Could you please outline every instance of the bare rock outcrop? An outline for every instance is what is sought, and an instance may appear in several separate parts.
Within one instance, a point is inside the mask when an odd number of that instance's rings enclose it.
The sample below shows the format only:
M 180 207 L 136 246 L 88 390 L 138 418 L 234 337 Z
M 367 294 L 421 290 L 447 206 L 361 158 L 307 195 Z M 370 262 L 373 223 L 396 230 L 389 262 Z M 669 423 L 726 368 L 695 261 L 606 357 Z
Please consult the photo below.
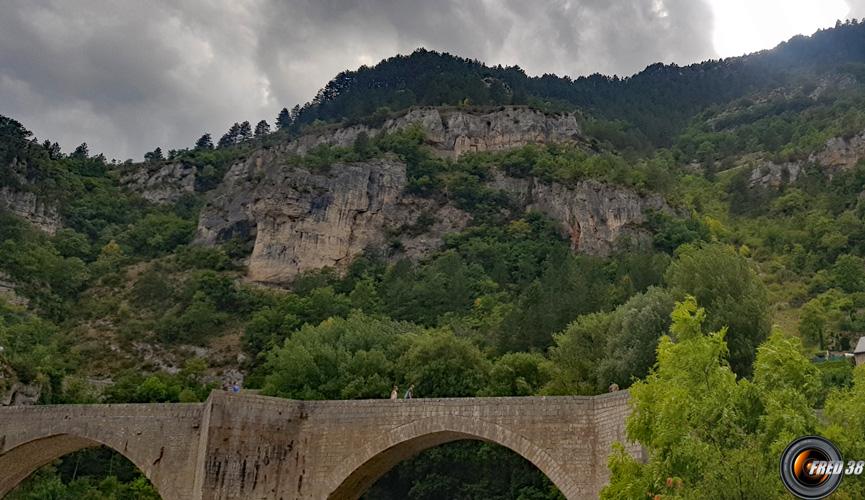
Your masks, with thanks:
M 749 179 L 749 187 L 754 187 L 759 186 L 769 188 L 778 189 L 786 184 L 796 182 L 802 172 L 802 165 L 798 162 L 787 162 L 782 164 L 778 164 L 770 162 L 765 162 L 752 170 Z
M 421 257 L 441 246 L 444 234 L 462 230 L 470 221 L 470 215 L 447 203 L 406 193 L 406 166 L 394 158 L 332 165 L 328 172 L 317 172 L 283 163 L 273 152 L 259 152 L 249 160 L 235 165 L 202 211 L 198 231 L 198 242 L 214 244 L 237 237 L 254 242 L 248 264 L 250 280 L 274 283 L 290 282 L 299 272 L 326 267 L 342 269 L 367 248 L 385 248 L 391 235 L 398 232 L 403 255 L 413 258 Z M 574 251 L 594 255 L 609 255 L 624 238 L 643 239 L 647 234 L 640 226 L 649 210 L 666 210 L 667 206 L 659 196 L 644 196 L 628 189 L 588 181 L 569 187 L 559 184 L 499 175 L 488 186 L 509 193 L 522 208 L 543 213 L 561 223 L 562 234 L 570 239 Z M 419 231 L 406 230 L 418 224 L 422 216 L 433 221 Z
M 55 233 L 62 225 L 62 220 L 57 208 L 41 199 L 33 192 L 14 189 L 8 186 L 0 187 L 0 209 L 4 209 L 26 220 L 34 226 L 50 234 Z
M 283 146 L 282 151 L 303 154 L 322 144 L 345 147 L 350 147 L 361 132 L 373 136 L 381 132 L 390 133 L 416 125 L 424 129 L 427 141 L 439 154 L 455 157 L 467 152 L 503 150 L 533 144 L 577 142 L 582 136 L 576 117 L 572 114 L 550 114 L 524 107 L 509 106 L 486 112 L 473 112 L 461 109 L 424 107 L 412 109 L 398 117 L 389 119 L 380 127 L 357 125 L 305 135 Z
M 121 181 L 124 186 L 140 195 L 147 200 L 156 203 L 168 203 L 175 202 L 187 193 L 195 192 L 196 169 L 194 165 L 181 162 L 172 162 L 165 164 L 142 164 L 124 172 Z
M 390 232 L 412 225 L 424 214 L 437 213 L 440 217 L 422 234 L 401 240 L 405 255 L 417 257 L 439 246 L 443 234 L 461 229 L 470 219 L 467 213 L 452 207 L 444 207 L 434 200 L 413 196 L 405 192 L 407 182 L 404 164 L 392 158 L 331 166 L 328 172 L 312 172 L 304 168 L 280 163 L 273 152 L 260 152 L 247 161 L 234 165 L 201 214 L 198 233 L 199 242 L 213 243 L 236 238 L 255 240 L 249 263 L 249 278 L 256 281 L 277 283 L 291 281 L 299 272 L 326 267 L 344 269 L 353 258 L 368 248 L 385 246 Z
M 439 154 L 454 157 L 469 151 L 503 150 L 528 144 L 582 142 L 581 133 L 574 115 L 552 115 L 521 107 L 504 107 L 494 111 L 477 113 L 462 109 L 416 108 L 375 128 L 359 125 L 321 131 L 270 149 L 259 150 L 230 168 L 219 187 L 210 193 L 200 216 L 196 241 L 209 245 L 236 239 L 253 244 L 248 263 L 249 279 L 260 282 L 288 283 L 303 271 L 328 267 L 344 270 L 357 255 L 370 248 L 385 249 L 412 258 L 422 257 L 441 246 L 445 234 L 462 230 L 470 223 L 471 215 L 441 199 L 417 196 L 407 192 L 406 166 L 394 156 L 353 163 L 336 163 L 319 172 L 303 167 L 297 157 L 322 144 L 350 147 L 362 131 L 370 136 L 416 125 L 423 128 L 428 145 Z M 667 209 L 661 197 L 641 195 L 631 190 L 589 181 L 570 186 L 499 175 L 487 186 L 508 193 L 524 210 L 539 211 L 560 222 L 563 235 L 571 239 L 573 251 L 607 256 L 624 237 L 641 239 L 647 234 L 639 227 L 645 220 L 646 211 Z
M 829 178 L 838 173 L 852 169 L 861 159 L 865 158 L 865 131 L 850 137 L 835 137 L 828 139 L 823 148 L 817 152 L 811 154 L 806 161 L 792 161 L 779 164 L 768 161 L 762 163 L 752 169 L 749 178 L 749 187 L 758 187 L 778 189 L 786 184 L 795 182 L 803 173 L 804 167 L 809 164 L 818 166 Z
M 26 306 L 30 303 L 27 298 L 22 296 L 17 293 L 15 283 L 4 273 L 0 271 L 0 299 L 10 304 L 17 306 Z
M 23 384 L 19 382 L 12 382 L 10 387 L 0 392 L 0 406 L 9 406 L 32 405 L 37 403 L 41 394 L 41 388 L 35 384 Z M 0 387 L 3 387 L 1 383 Z
M 577 183 L 574 187 L 555 183 L 545 183 L 532 178 L 515 178 L 497 175 L 491 186 L 509 193 L 515 197 L 517 202 L 527 210 L 540 212 L 561 223 L 562 234 L 570 240 L 572 250 L 583 254 L 606 256 L 613 252 L 617 245 L 628 239 L 637 244 L 641 243 L 650 235 L 641 227 L 650 211 L 668 211 L 669 207 L 661 197 L 656 195 L 641 195 L 635 191 L 590 180 Z
M 280 154 L 304 155 L 316 147 L 323 145 L 351 147 L 362 132 L 372 137 L 382 133 L 392 133 L 414 126 L 419 126 L 425 131 L 427 143 L 437 154 L 447 157 L 456 157 L 466 152 L 479 151 L 496 151 L 532 144 L 580 142 L 582 134 L 574 114 L 550 114 L 520 106 L 508 106 L 489 111 L 480 111 L 457 108 L 441 108 L 429 107 L 413 108 L 375 127 L 361 124 L 343 127 L 334 126 L 307 132 L 298 138 L 274 147 L 273 152 Z M 195 166 L 178 161 L 165 163 L 133 165 L 121 172 L 121 182 L 129 189 L 156 203 L 172 203 L 185 194 L 195 192 L 198 172 Z
M 848 138 L 840 137 L 831 138 L 826 143 L 825 147 L 820 151 L 811 155 L 809 161 L 817 164 L 826 169 L 833 171 L 847 170 L 853 168 L 859 160 L 865 156 L 865 131 Z

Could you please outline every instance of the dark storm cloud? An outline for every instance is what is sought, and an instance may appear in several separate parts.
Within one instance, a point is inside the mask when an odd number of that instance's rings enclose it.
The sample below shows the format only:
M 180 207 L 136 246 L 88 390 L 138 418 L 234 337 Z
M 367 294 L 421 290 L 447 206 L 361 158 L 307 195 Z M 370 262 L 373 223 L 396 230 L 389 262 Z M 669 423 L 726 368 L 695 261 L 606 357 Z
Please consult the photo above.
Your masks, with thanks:
M 0 113 L 17 118 L 41 138 L 59 140 L 66 150 L 85 140 L 92 149 L 116 158 L 137 157 L 158 145 L 167 148 L 188 146 L 205 130 L 219 136 L 233 121 L 271 119 L 279 108 L 306 101 L 336 73 L 423 46 L 498 64 L 518 64 L 531 74 L 556 73 L 576 76 L 595 72 L 628 75 L 656 61 L 686 63 L 713 57 L 711 9 L 701 0 L 600 0 L 532 2 L 517 0 L 436 1 L 402 0 L 315 1 L 311 0 L 191 0 L 175 3 L 167 0 L 107 2 L 95 0 L 4 0 L 0 8 Z

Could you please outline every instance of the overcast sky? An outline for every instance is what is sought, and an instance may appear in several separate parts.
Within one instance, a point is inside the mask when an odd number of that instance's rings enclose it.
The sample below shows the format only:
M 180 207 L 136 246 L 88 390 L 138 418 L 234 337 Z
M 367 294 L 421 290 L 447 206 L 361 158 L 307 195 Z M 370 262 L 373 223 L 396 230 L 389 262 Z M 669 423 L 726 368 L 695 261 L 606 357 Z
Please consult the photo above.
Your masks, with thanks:
M 657 61 L 684 64 L 768 48 L 794 35 L 833 25 L 837 18 L 865 17 L 865 0 L 553 0 L 545 2 L 518 0 L 187 0 L 175 2 L 164 0 L 0 0 L 0 114 L 18 119 L 41 139 L 58 140 L 67 152 L 83 141 L 110 158 L 140 160 L 144 152 L 160 146 L 166 149 L 190 146 L 204 131 L 219 137 L 233 121 L 273 119 L 280 107 L 306 102 L 335 74 L 422 46 L 496 64 L 519 65 L 532 75 L 547 73 L 576 76 L 594 73 L 629 75 Z

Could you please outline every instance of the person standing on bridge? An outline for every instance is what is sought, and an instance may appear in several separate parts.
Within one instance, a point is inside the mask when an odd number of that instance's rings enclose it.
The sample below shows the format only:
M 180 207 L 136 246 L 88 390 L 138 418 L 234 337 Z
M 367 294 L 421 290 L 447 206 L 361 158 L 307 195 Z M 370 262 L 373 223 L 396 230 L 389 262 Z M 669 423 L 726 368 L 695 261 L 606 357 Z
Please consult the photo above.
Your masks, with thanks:
M 404 398 L 405 399 L 412 399 L 413 395 L 413 390 L 414 386 L 415 385 L 411 384 L 405 393 Z
M 397 400 L 398 398 L 398 386 L 396 385 L 394 385 L 392 390 L 390 394 L 390 399 L 393 400 Z

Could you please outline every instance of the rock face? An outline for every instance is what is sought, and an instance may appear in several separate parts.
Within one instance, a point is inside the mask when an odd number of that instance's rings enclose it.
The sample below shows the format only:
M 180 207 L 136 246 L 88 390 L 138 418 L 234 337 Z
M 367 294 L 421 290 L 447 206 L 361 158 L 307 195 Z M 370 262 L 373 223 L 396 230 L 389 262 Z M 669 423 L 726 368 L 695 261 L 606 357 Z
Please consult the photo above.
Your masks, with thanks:
M 439 247 L 445 234 L 462 230 L 470 221 L 470 215 L 448 203 L 407 193 L 406 166 L 393 156 L 361 162 L 332 164 L 326 171 L 314 171 L 298 166 L 297 157 L 322 144 L 350 147 L 361 132 L 374 134 L 399 130 L 416 124 L 424 128 L 428 144 L 441 155 L 456 156 L 471 151 L 500 150 L 535 143 L 562 143 L 583 141 L 574 115 L 549 115 L 526 108 L 509 107 L 486 113 L 472 113 L 457 109 L 419 108 L 384 123 L 378 130 L 360 125 L 307 135 L 281 146 L 253 153 L 248 159 L 232 166 L 201 212 L 197 238 L 200 243 L 213 244 L 234 239 L 254 243 L 248 264 L 250 280 L 275 283 L 289 282 L 301 272 L 326 267 L 342 269 L 366 249 L 383 249 L 416 259 Z M 666 210 L 662 198 L 642 196 L 630 190 L 587 181 L 572 187 L 498 175 L 487 187 L 507 192 L 524 210 L 539 211 L 561 222 L 563 235 L 571 239 L 573 251 L 607 256 L 624 237 L 642 238 L 646 233 L 639 229 L 648 210 Z
M 326 267 L 345 268 L 353 258 L 369 247 L 386 246 L 389 233 L 416 223 L 422 214 L 438 214 L 437 220 L 422 234 L 401 240 L 405 253 L 410 257 L 417 257 L 439 246 L 443 234 L 461 229 L 469 220 L 468 214 L 452 207 L 441 206 L 435 201 L 405 194 L 406 181 L 405 166 L 395 159 L 384 159 L 348 164 L 335 164 L 324 174 L 280 163 L 274 152 L 259 152 L 247 161 L 233 166 L 202 212 L 199 223 L 198 240 L 209 244 L 236 238 L 255 240 L 249 263 L 249 278 L 256 281 L 277 283 L 291 281 L 299 272 Z
M 576 117 L 571 114 L 548 114 L 525 107 L 510 106 L 487 112 L 447 108 L 414 108 L 397 117 L 386 120 L 380 127 L 356 125 L 308 133 L 273 149 L 275 153 L 301 155 L 320 145 L 350 147 L 362 132 L 372 137 L 380 133 L 391 133 L 417 125 L 424 129 L 428 145 L 438 154 L 447 157 L 456 157 L 466 152 L 502 150 L 532 144 L 578 142 L 582 136 Z M 129 189 L 156 203 L 170 203 L 195 190 L 197 172 L 196 167 L 179 161 L 165 164 L 139 164 L 122 173 L 122 183 Z
M 168 164 L 149 165 L 144 163 L 139 167 L 131 170 L 122 177 L 121 182 L 129 189 L 136 192 L 149 201 L 156 203 L 170 203 L 176 201 L 185 194 L 195 192 L 196 169 L 194 166 L 180 162 L 173 162 Z
M 62 225 L 61 218 L 56 208 L 38 198 L 34 192 L 15 190 L 9 187 L 0 187 L 0 209 L 5 209 L 26 220 L 36 227 L 50 234 L 56 232 Z
M 40 397 L 41 391 L 38 385 L 32 384 L 28 385 L 17 382 L 13 382 L 9 388 L 4 391 L 0 391 L 0 406 L 10 406 L 33 405 L 37 403 Z
M 859 161 L 865 157 L 865 130 L 849 138 L 839 137 L 830 138 L 821 150 L 810 155 L 806 161 L 796 161 L 779 164 L 767 161 L 754 168 L 751 172 L 749 179 L 749 187 L 757 186 L 777 189 L 789 183 L 795 182 L 803 172 L 803 168 L 808 164 L 814 164 L 821 168 L 829 178 L 840 172 L 854 168 Z
M 604 256 L 609 254 L 627 238 L 638 244 L 643 243 L 648 234 L 640 225 L 645 222 L 647 211 L 666 211 L 670 209 L 660 196 L 643 196 L 633 191 L 592 181 L 584 181 L 570 188 L 557 183 L 546 183 L 531 179 L 518 179 L 498 175 L 491 186 L 512 194 L 526 210 L 540 212 L 559 222 L 563 233 L 570 240 L 572 250 L 581 253 Z
M 0 271 L 0 298 L 10 304 L 20 306 L 26 306 L 30 303 L 28 299 L 17 294 L 14 282 L 4 273 Z
M 753 169 L 749 178 L 749 187 L 761 186 L 767 188 L 771 188 L 778 189 L 784 185 L 795 182 L 802 172 L 802 165 L 797 162 L 789 162 L 781 164 L 777 164 L 769 162 L 765 163 Z
M 342 269 L 367 248 L 382 248 L 388 245 L 390 233 L 399 233 L 403 255 L 416 259 L 441 246 L 443 235 L 463 229 L 470 221 L 470 215 L 453 206 L 406 193 L 406 166 L 393 158 L 356 163 L 331 165 L 329 172 L 317 173 L 283 164 L 273 152 L 260 152 L 247 161 L 234 166 L 201 213 L 198 232 L 198 241 L 212 244 L 237 237 L 255 241 L 249 263 L 249 278 L 259 282 L 281 283 L 291 281 L 299 272 L 326 267 Z M 588 181 L 571 188 L 556 183 L 550 184 L 500 175 L 488 186 L 508 192 L 524 210 L 539 211 L 562 223 L 562 234 L 570 239 L 574 251 L 595 255 L 608 255 L 624 237 L 641 239 L 646 233 L 639 228 L 648 210 L 666 210 L 666 205 L 660 197 L 646 197 L 629 190 Z M 406 229 L 417 225 L 424 214 L 434 222 L 417 233 Z
M 381 132 L 392 133 L 419 124 L 425 131 L 428 144 L 443 155 L 456 157 L 466 152 L 502 150 L 532 144 L 577 142 L 581 140 L 581 132 L 575 116 L 571 114 L 549 114 L 523 107 L 503 107 L 495 111 L 480 113 L 475 113 L 460 109 L 434 108 L 413 108 L 402 116 L 387 120 L 380 128 L 358 125 L 303 136 L 283 146 L 282 151 L 299 154 L 304 154 L 314 147 L 324 144 L 349 148 L 362 131 L 371 137 Z
M 817 164 L 827 169 L 836 171 L 850 169 L 854 167 L 859 160 L 865 156 L 865 130 L 850 138 L 836 137 L 828 140 L 823 150 L 810 156 L 809 161 Z

